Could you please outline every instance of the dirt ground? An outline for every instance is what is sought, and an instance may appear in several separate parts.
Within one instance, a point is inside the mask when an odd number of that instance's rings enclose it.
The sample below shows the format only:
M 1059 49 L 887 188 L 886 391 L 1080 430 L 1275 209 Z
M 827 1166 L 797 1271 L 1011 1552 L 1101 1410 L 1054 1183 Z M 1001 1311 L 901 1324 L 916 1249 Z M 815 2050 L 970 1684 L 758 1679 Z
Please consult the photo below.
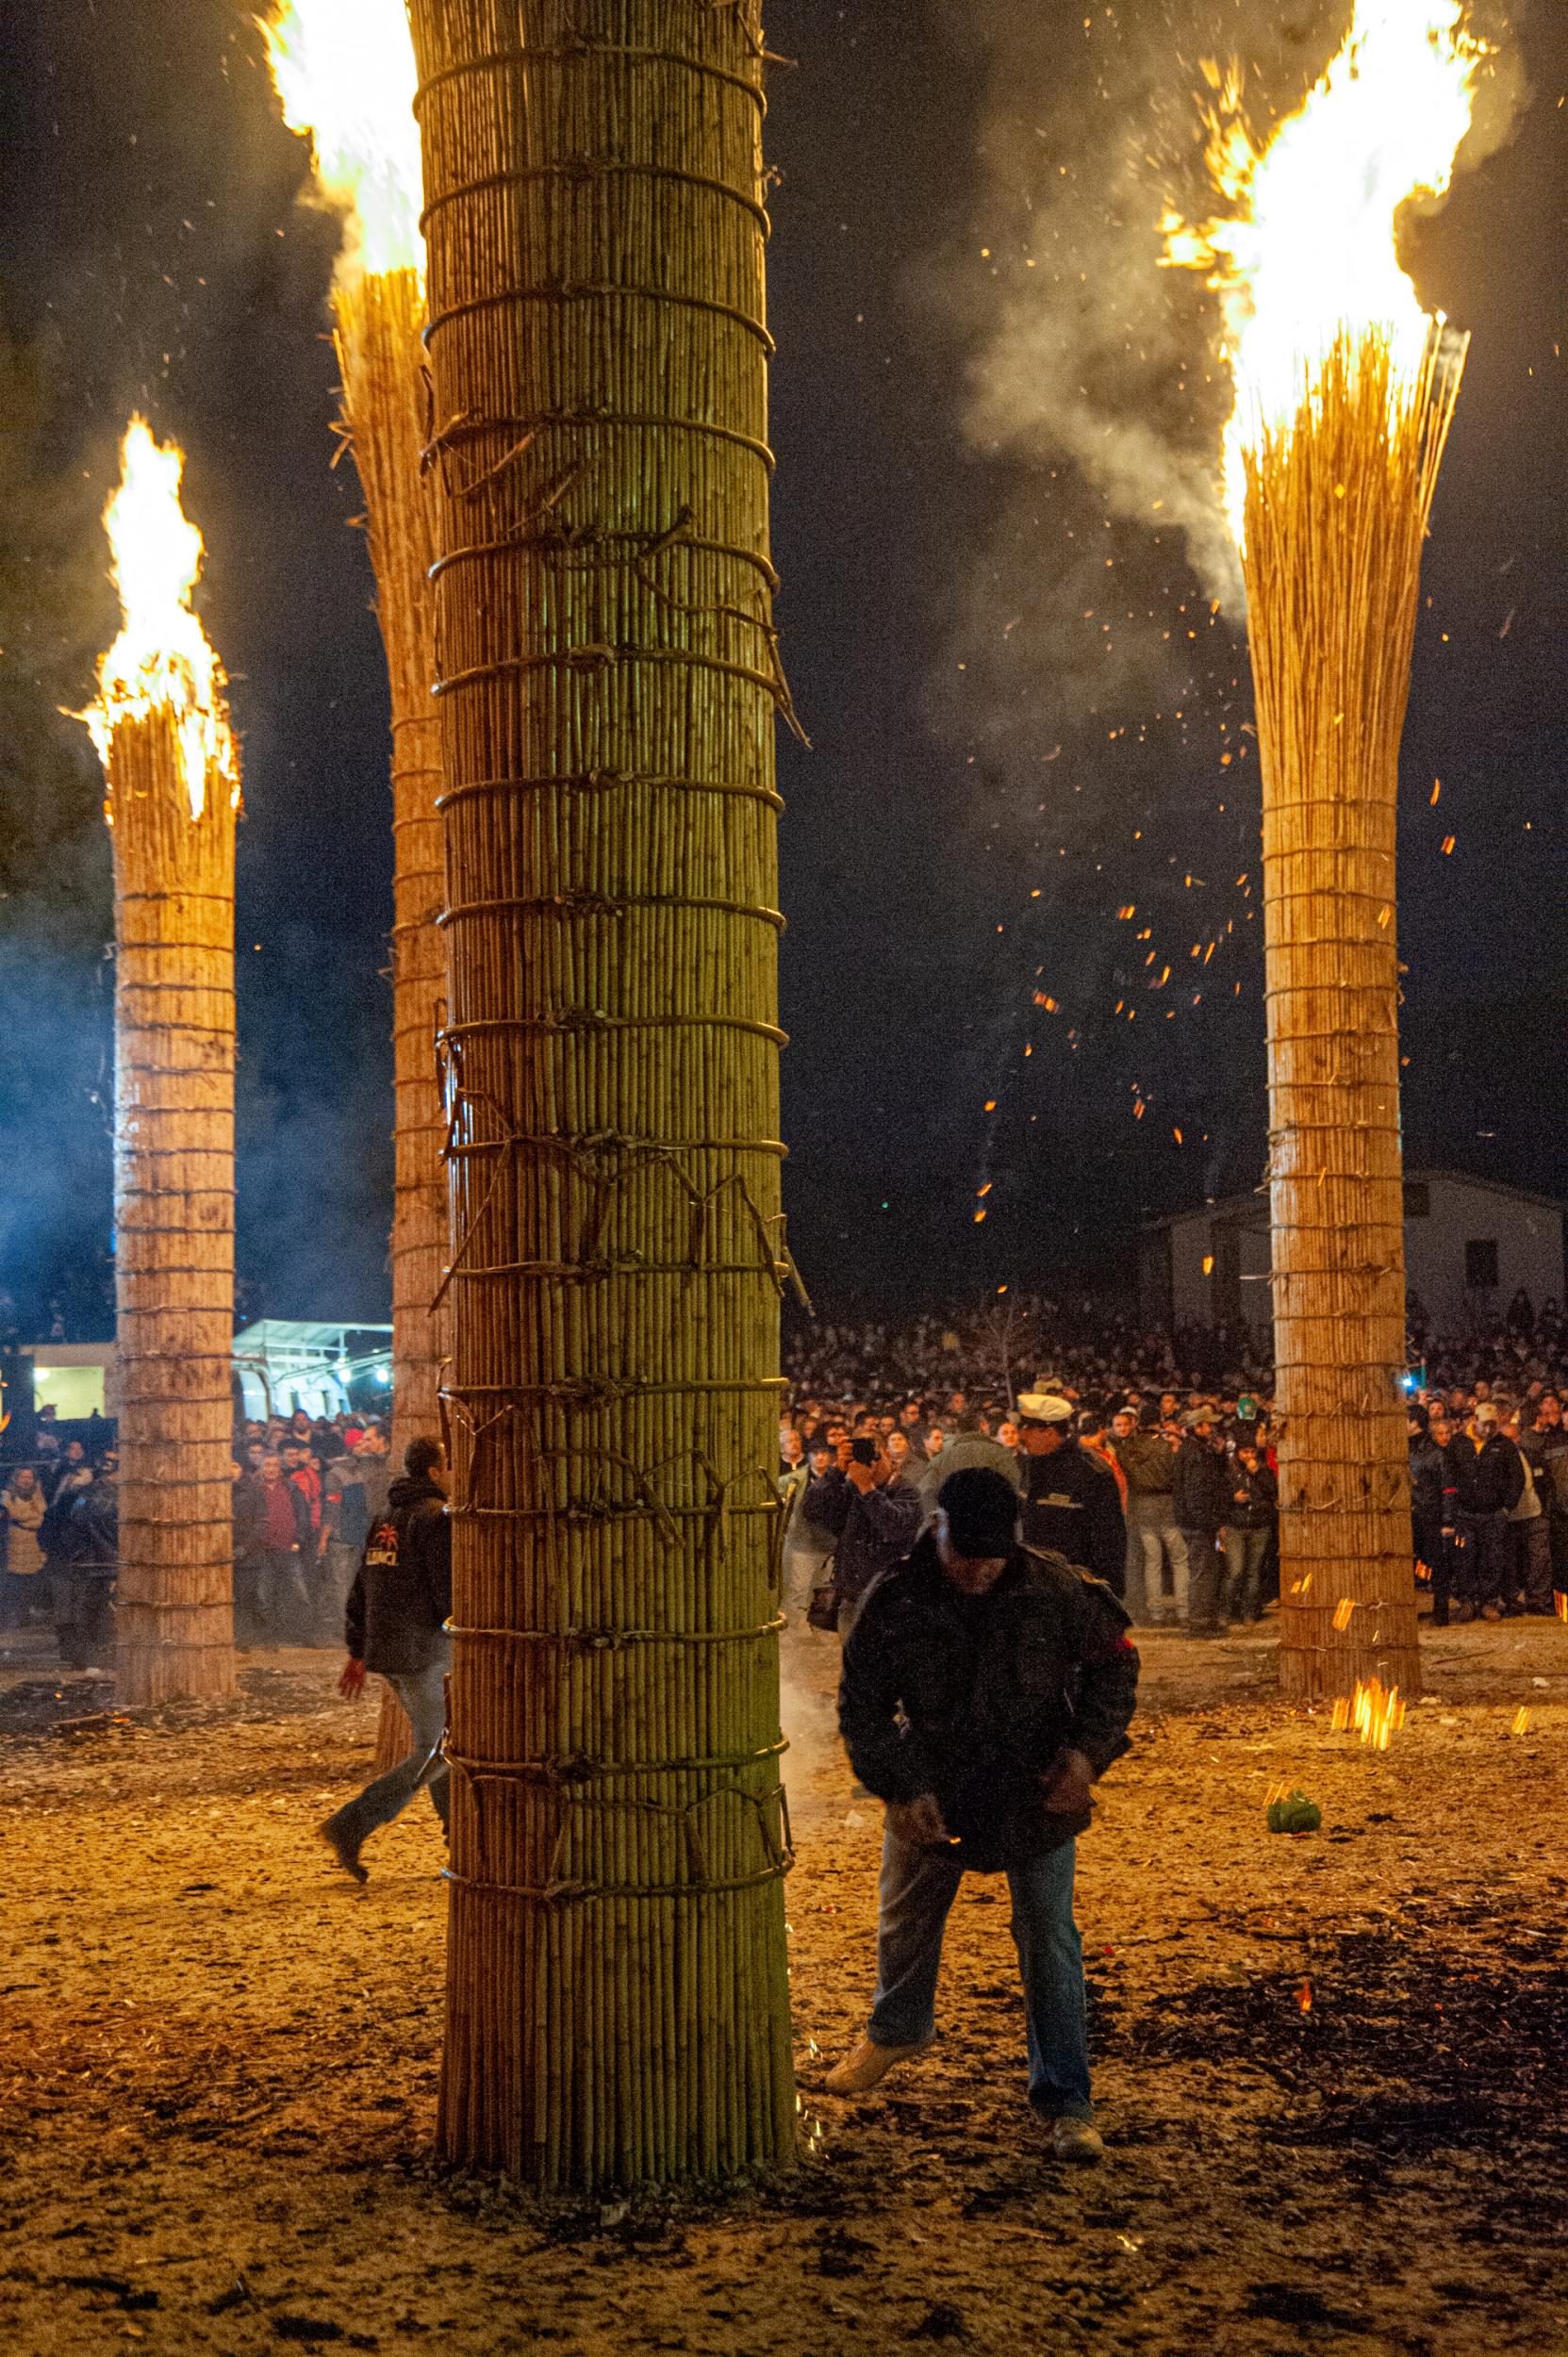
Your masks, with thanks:
M 716 2351 L 834 2357 L 941 2340 L 968 2352 L 1568 2352 L 1568 2129 L 1562 2106 L 1568 1982 L 1562 1958 L 1568 1625 L 1536 1622 L 1453 1629 L 1428 1640 L 1429 1692 L 1384 1755 L 1276 1699 L 1271 1635 L 1209 1646 L 1148 1638 L 1136 1751 L 1108 1778 L 1079 1872 L 1107 2164 L 1073 2173 L 1053 2164 L 1023 2102 L 1022 2025 L 1002 1884 L 971 1876 L 951 1919 L 939 2047 L 868 2100 L 834 2102 L 812 2081 L 859 2033 L 870 1987 L 879 1811 L 855 1798 L 830 1733 L 834 1640 L 806 1638 L 794 1668 L 792 1968 L 808 2155 L 784 2184 L 730 2194 L 545 2207 L 437 2172 L 429 2159 L 440 2030 L 443 1895 L 436 1821 L 424 1805 L 376 1840 L 362 1894 L 332 1869 L 311 1828 L 366 1767 L 372 1712 L 338 1702 L 326 1654 L 252 1655 L 240 1702 L 215 1714 L 96 1715 L 106 1696 L 25 1667 L 0 1675 L 0 2351 L 158 2350 Z M 1264 1798 L 1282 1778 L 1322 1804 L 1317 1836 L 1269 1837 Z

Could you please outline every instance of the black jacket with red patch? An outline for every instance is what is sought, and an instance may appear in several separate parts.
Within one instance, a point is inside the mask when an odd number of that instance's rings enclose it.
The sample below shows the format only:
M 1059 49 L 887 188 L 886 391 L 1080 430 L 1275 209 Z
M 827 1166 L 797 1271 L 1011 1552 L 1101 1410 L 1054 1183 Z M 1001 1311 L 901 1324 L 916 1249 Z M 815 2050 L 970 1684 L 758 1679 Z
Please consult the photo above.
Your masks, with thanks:
M 888 1803 L 933 1792 L 966 1865 L 992 1871 L 1060 1846 L 1088 1826 L 1088 1812 L 1070 1817 L 1048 1812 L 1041 1800 L 1041 1775 L 1067 1748 L 1083 1753 L 1097 1776 L 1130 1747 L 1127 1730 L 1135 1707 L 1139 1664 L 1126 1611 L 1107 1587 L 1057 1557 L 1016 1545 L 996 1585 L 983 1597 L 966 1597 L 949 1580 L 929 1532 L 903 1561 L 873 1584 L 845 1646 L 839 1701 L 840 1725 L 852 1767 L 870 1792 Z
M 446 1657 L 443 1626 L 451 1611 L 451 1527 L 444 1492 L 433 1479 L 405 1477 L 391 1484 L 388 1514 L 373 1523 L 345 1608 L 345 1637 L 349 1655 L 381 1675 L 413 1674 Z

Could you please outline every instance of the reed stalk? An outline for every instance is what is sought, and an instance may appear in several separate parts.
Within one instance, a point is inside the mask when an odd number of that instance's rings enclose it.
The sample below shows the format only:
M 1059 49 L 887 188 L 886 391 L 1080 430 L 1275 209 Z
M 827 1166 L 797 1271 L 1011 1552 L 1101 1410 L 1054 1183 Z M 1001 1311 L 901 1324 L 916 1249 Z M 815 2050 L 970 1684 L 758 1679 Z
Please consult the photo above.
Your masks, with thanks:
M 1258 427 L 1246 449 L 1245 569 L 1263 783 L 1273 1293 L 1279 1437 L 1281 1685 L 1293 1696 L 1335 1696 L 1374 1676 L 1411 1696 L 1420 1689 L 1404 1399 L 1405 1314 L 1395 870 L 1398 752 L 1408 692 L 1421 550 L 1463 356 L 1432 338 L 1417 372 L 1394 367 L 1384 339 L 1342 336 L 1288 424 Z
M 119 1574 L 115 1622 L 117 1698 L 131 1707 L 234 1690 L 232 1524 L 234 1267 L 234 867 L 236 799 L 229 778 L 209 772 L 201 814 L 193 816 L 172 710 L 161 705 L 114 723 L 107 759 L 116 929 L 114 1189 L 119 1424 Z
M 769 611 L 760 31 L 752 0 L 415 0 L 439 518 L 436 582 L 451 1007 L 454 1503 L 452 1920 L 438 2139 L 448 2158 L 557 2187 L 717 2176 L 793 2154 L 794 2117 L 784 1949 L 773 1529 L 778 1292 L 788 1268 L 779 1208 L 775 713 L 783 698 Z

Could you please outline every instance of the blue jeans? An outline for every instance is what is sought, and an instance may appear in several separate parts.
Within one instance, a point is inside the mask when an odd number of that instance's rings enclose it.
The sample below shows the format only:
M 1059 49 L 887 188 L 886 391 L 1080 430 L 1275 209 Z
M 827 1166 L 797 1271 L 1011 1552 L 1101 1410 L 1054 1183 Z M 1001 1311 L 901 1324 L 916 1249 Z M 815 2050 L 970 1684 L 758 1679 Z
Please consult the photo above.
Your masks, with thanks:
M 1073 1917 L 1074 1843 L 1069 1843 L 1007 1870 L 1013 1904 L 1012 1930 L 1016 1947 L 1027 2011 L 1030 2102 L 1044 2117 L 1090 2116 L 1091 2104 L 1081 1943 Z M 919 2044 L 932 2035 L 945 1921 L 965 1871 L 954 1851 L 923 1849 L 902 1842 L 889 1829 L 885 1837 L 879 1894 L 878 1980 L 868 2035 L 877 2045 Z
M 328 1826 L 355 1851 L 375 1829 L 393 1821 L 421 1787 L 427 1788 L 444 1828 L 449 1819 L 450 1771 L 439 1751 L 446 1729 L 445 1678 L 449 1665 L 444 1643 L 441 1658 L 420 1673 L 386 1676 L 410 1721 L 413 1740 L 410 1752 L 391 1769 L 373 1781 L 328 1820 Z

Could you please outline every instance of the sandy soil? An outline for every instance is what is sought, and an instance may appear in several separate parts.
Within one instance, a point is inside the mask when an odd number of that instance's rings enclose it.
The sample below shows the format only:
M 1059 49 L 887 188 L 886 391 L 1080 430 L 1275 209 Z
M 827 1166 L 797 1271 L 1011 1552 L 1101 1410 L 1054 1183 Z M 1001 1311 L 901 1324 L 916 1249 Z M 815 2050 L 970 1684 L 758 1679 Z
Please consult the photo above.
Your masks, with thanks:
M 1023 2103 L 1021 2019 L 1002 1885 L 971 1876 L 951 1919 L 941 2044 L 873 2099 L 845 2104 L 812 2093 L 812 2078 L 858 2034 L 869 1990 L 878 1811 L 854 1798 L 831 1738 L 832 1640 L 807 1639 L 794 1664 L 796 1869 L 789 1892 L 807 2159 L 786 2184 L 710 2199 L 657 2197 L 546 2208 L 437 2173 L 428 2161 L 440 2031 L 442 1895 L 436 1821 L 424 1805 L 378 1839 L 363 1894 L 332 1871 L 311 1830 L 368 1761 L 372 1716 L 336 1701 L 327 1655 L 251 1656 L 241 1702 L 216 1714 L 91 1715 L 105 1697 L 25 1672 L 0 1676 L 0 1788 L 6 1810 L 0 1943 L 0 2350 L 32 2352 L 328 2350 L 865 2352 L 934 2341 L 975 2351 L 1287 2352 L 1329 2346 L 1354 2356 L 1568 2351 L 1568 2132 L 1561 2102 L 1568 1985 L 1561 1955 L 1568 1626 L 1534 1623 L 1456 1629 L 1429 1641 L 1431 1692 L 1383 1756 L 1274 1697 L 1272 1640 L 1148 1640 L 1137 1751 L 1109 1779 L 1080 1868 L 1108 2164 L 1073 2173 L 1052 2164 Z M 1321 1802 L 1323 1832 L 1295 1840 L 1266 1835 L 1264 1796 L 1283 1777 Z

